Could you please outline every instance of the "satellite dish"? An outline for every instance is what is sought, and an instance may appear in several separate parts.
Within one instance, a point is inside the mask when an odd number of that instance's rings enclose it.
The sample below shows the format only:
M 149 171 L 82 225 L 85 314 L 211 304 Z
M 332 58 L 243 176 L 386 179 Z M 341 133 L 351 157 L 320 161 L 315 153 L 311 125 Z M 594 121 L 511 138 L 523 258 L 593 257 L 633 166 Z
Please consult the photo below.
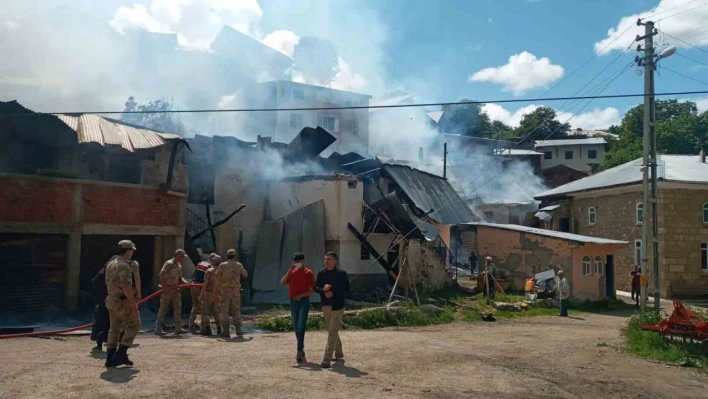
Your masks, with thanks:
M 663 59 L 668 57 L 672 55 L 676 52 L 676 47 L 674 46 L 670 46 L 662 51 L 659 56 L 659 59 Z

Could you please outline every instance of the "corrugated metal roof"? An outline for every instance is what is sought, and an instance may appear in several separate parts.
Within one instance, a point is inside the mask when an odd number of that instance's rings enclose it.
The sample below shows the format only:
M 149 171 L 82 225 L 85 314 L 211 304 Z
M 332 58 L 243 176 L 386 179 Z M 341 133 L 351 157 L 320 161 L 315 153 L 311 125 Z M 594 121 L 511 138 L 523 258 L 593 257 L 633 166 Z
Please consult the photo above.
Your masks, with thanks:
M 166 144 L 167 141 L 181 138 L 178 135 L 158 132 L 147 129 L 135 127 L 118 121 L 91 114 L 79 115 L 81 116 L 61 115 L 56 116 L 71 129 L 77 133 L 77 139 L 79 143 L 96 143 L 102 146 L 111 145 L 120 146 L 125 149 L 132 152 L 137 149 L 146 149 L 158 147 Z
M 601 144 L 607 144 L 605 138 L 597 138 L 575 139 L 569 139 L 547 140 L 539 140 L 535 141 L 535 147 L 560 146 L 580 145 Z
M 623 245 L 629 243 L 626 241 L 616 240 L 601 238 L 586 236 L 575 234 L 555 231 L 536 228 L 512 224 L 505 224 L 485 223 L 479 222 L 481 223 L 468 223 L 474 225 L 496 228 L 517 231 L 532 234 L 578 242 L 584 243 L 601 244 L 610 244 Z
M 578 192 L 605 188 L 641 182 L 643 177 L 641 170 L 644 160 L 640 158 L 588 177 L 583 178 L 536 195 L 535 199 L 541 199 L 547 197 L 563 195 Z M 659 179 L 663 180 L 692 183 L 708 183 L 708 164 L 701 163 L 698 156 L 684 155 L 659 155 L 658 159 L 657 174 Z
M 428 215 L 441 224 L 457 224 L 471 222 L 477 219 L 466 204 L 466 201 L 457 194 L 448 181 L 440 177 L 405 166 L 384 164 L 383 169 L 398 185 L 418 209 L 423 212 L 434 211 Z
M 520 156 L 543 155 L 543 153 L 532 150 L 522 149 L 503 149 L 498 152 L 498 155 L 505 155 Z
M 435 111 L 433 112 L 427 113 L 427 114 L 430 118 L 432 120 L 436 123 L 439 123 L 439 121 L 443 115 L 444 113 L 444 111 Z

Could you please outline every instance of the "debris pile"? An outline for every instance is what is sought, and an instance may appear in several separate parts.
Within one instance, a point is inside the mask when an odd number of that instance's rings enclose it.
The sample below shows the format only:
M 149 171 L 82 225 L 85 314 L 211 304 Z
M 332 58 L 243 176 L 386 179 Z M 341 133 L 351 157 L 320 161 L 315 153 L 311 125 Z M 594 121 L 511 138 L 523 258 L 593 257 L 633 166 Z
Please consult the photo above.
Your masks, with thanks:
M 531 307 L 528 303 L 524 302 L 511 303 L 501 302 L 494 302 L 493 305 L 494 308 L 501 311 L 512 311 L 516 312 L 527 311 L 531 309 Z

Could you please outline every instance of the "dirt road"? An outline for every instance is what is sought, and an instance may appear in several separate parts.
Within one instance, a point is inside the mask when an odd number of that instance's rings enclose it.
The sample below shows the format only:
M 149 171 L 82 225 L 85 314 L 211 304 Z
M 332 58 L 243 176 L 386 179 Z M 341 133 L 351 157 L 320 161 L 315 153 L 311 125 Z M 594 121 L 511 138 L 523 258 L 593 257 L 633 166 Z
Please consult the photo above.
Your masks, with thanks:
M 225 343 L 222 339 L 191 336 L 170 339 L 141 334 L 136 341 L 140 347 L 130 349 L 135 368 L 105 370 L 102 360 L 89 354 L 91 344 L 85 336 L 55 340 L 26 338 L 0 341 L 0 398 L 138 398 L 178 397 L 207 398 L 236 397 L 261 398 L 303 398 L 316 397 L 339 398 L 460 398 L 700 398 L 708 393 L 708 378 L 690 370 L 648 362 L 620 352 L 612 347 L 621 342 L 620 330 L 625 318 L 606 315 L 584 314 L 581 319 L 541 318 L 490 323 L 459 323 L 425 328 L 342 332 L 346 363 L 324 371 L 314 364 L 297 368 L 294 362 L 295 337 L 291 334 L 255 334 Z M 322 332 L 308 333 L 306 344 L 310 361 L 319 362 L 325 338 Z

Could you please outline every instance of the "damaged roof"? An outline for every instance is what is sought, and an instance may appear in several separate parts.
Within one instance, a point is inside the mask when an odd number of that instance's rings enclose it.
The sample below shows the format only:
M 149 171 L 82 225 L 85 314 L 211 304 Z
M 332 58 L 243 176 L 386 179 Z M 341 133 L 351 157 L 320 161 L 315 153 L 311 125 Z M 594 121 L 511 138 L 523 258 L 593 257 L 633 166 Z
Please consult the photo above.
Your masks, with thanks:
M 420 211 L 424 213 L 432 211 L 428 216 L 442 224 L 458 224 L 471 222 L 477 220 L 464 199 L 460 197 L 447 180 L 441 177 L 412 168 L 408 166 L 384 164 L 383 169 L 388 176 L 393 180 Z
M 480 222 L 478 223 L 469 223 L 470 225 L 474 225 L 495 228 L 510 230 L 549 237 L 583 243 L 602 244 L 607 244 L 624 245 L 628 243 L 627 241 L 609 239 L 586 236 L 575 234 L 536 228 L 526 226 L 511 224 L 506 224 L 484 223 Z
M 588 145 L 607 144 L 606 139 L 599 137 L 592 137 L 594 138 L 572 139 L 565 139 L 543 140 L 535 140 L 535 147 L 561 146 L 580 145 Z
M 85 114 L 80 116 L 64 115 L 57 115 L 57 118 L 65 124 L 77 134 L 78 143 L 96 143 L 102 146 L 113 145 L 120 146 L 124 149 L 133 152 L 137 149 L 147 149 L 161 146 L 166 144 L 170 140 L 181 139 L 179 135 L 163 133 L 92 114 Z
M 535 195 L 536 200 L 556 196 L 562 196 L 580 192 L 626 185 L 640 183 L 643 178 L 642 170 L 643 159 L 639 158 L 635 160 L 604 171 Z M 657 175 L 659 180 L 693 183 L 708 183 L 708 164 L 700 162 L 699 156 L 685 155 L 658 155 Z

